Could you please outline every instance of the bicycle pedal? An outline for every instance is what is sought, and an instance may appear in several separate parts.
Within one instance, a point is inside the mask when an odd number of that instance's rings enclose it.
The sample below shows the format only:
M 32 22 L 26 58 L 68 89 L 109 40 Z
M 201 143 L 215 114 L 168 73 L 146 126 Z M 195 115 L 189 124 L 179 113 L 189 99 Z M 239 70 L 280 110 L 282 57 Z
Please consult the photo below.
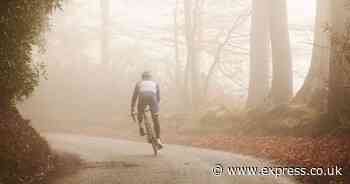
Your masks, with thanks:
M 162 149 L 164 146 L 160 144 L 157 144 L 157 146 L 158 150 Z

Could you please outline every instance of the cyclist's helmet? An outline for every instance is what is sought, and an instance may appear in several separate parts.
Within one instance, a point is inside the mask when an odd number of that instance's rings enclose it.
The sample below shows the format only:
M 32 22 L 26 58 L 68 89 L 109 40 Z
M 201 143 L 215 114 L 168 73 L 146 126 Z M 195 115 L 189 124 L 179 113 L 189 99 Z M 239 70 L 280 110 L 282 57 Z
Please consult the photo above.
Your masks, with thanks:
M 146 71 L 142 73 L 142 79 L 151 79 L 152 77 L 151 72 L 150 71 Z

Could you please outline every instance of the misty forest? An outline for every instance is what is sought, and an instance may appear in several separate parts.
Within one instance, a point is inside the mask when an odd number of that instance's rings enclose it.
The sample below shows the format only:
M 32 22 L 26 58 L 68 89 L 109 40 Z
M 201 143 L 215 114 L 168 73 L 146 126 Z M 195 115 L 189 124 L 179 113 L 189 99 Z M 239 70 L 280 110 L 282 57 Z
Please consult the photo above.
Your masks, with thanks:
M 161 0 L 147 1 L 125 0 L 5 0 L 0 3 L 0 184 L 75 183 L 219 183 L 274 183 L 341 184 L 350 182 L 350 0 Z M 146 70 L 159 87 L 159 112 L 154 114 L 152 109 L 150 121 L 157 117 L 160 125 L 161 139 L 164 147 L 156 158 L 143 155 L 152 155 L 152 148 L 139 133 L 138 123 L 132 120 L 132 97 Z M 235 177 L 216 177 L 208 174 L 218 161 L 223 166 L 255 166 L 303 167 L 311 172 L 313 168 L 340 168 L 339 173 L 295 174 L 282 173 L 283 177 L 264 176 L 262 180 L 255 176 Z M 155 124 L 155 136 L 160 140 Z M 84 177 L 95 177 L 92 182 Z

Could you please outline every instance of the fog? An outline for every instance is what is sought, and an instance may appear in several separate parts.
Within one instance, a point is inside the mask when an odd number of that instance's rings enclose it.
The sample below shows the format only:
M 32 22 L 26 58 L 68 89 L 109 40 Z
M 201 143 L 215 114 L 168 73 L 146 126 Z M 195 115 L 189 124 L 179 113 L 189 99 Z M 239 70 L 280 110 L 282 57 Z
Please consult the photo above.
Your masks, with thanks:
M 109 127 L 114 126 L 127 127 L 131 122 L 129 115 L 132 92 L 136 83 L 140 80 L 143 71 L 152 71 L 153 77 L 160 84 L 161 92 L 161 116 L 162 120 L 171 119 L 192 112 L 191 103 L 187 103 L 185 95 L 179 92 L 179 86 L 184 86 L 187 56 L 186 43 L 186 29 L 183 3 L 172 0 L 141 1 L 131 0 L 112 1 L 104 7 L 97 0 L 73 0 L 65 2 L 61 10 L 56 11 L 49 19 L 50 30 L 43 35 L 45 42 L 42 48 L 33 49 L 33 61 L 46 64 L 46 77 L 42 78 L 41 84 L 30 99 L 19 105 L 24 116 L 30 118 L 35 126 L 40 129 L 54 131 L 64 130 L 71 131 L 76 124 L 79 130 L 100 127 Z M 209 82 L 207 95 L 197 94 L 204 97 L 196 111 L 200 114 L 213 107 L 224 106 L 230 109 L 238 110 L 245 106 L 245 101 L 248 95 L 250 48 L 249 44 L 251 5 L 251 1 L 239 0 L 224 0 L 220 1 L 208 0 L 201 5 L 200 21 L 198 61 L 200 86 L 204 86 L 205 80 L 215 56 L 218 47 L 224 41 L 232 26 L 236 24 L 220 54 L 221 58 L 214 70 Z M 313 31 L 315 15 L 315 1 L 288 0 L 288 22 L 293 65 L 294 93 L 298 90 L 302 84 L 307 73 L 311 59 L 313 43 Z M 177 28 L 174 23 L 175 7 L 177 7 Z M 178 34 L 177 49 L 174 36 L 175 28 Z
M 0 132 L 0 183 L 71 183 L 96 181 L 95 183 L 117 182 L 122 183 L 239 183 L 343 183 L 350 183 L 350 35 L 350 0 L 127 0 L 13 0 L 0 2 Z

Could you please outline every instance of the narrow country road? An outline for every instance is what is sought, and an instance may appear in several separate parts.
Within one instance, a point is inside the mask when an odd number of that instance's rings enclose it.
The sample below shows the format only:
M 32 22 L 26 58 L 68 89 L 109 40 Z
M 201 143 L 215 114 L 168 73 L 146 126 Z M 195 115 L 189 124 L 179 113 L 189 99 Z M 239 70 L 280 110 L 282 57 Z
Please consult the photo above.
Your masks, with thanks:
M 47 134 L 46 136 L 52 148 L 61 151 L 77 154 L 85 161 L 86 165 L 76 174 L 57 179 L 53 184 L 207 184 L 211 183 L 220 184 L 293 184 L 297 182 L 292 178 L 269 176 L 230 176 L 225 170 L 222 176 L 215 176 L 212 171 L 216 164 L 221 164 L 225 167 L 230 166 L 254 166 L 263 167 L 272 166 L 269 163 L 245 156 L 222 152 L 174 145 L 166 145 L 162 151 L 160 156 L 156 157 L 152 156 L 152 147 L 148 144 L 128 141 L 68 134 Z

